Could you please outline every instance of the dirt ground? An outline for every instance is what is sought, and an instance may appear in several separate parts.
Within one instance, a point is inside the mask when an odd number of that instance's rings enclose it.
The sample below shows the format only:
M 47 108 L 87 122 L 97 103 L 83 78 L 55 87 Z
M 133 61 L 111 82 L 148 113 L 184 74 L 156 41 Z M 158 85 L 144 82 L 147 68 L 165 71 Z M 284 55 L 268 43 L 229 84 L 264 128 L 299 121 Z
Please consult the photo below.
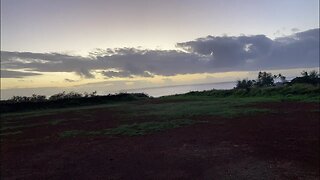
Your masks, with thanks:
M 86 121 L 79 121 L 77 113 L 63 113 L 25 119 L 26 123 L 39 123 L 44 122 L 48 119 L 69 119 L 65 122 L 55 126 L 45 125 L 27 128 L 22 134 L 13 135 L 1 140 L 1 179 L 136 179 L 319 179 L 319 117 L 319 104 L 313 103 L 284 102 L 259 104 L 255 107 L 273 109 L 272 113 L 265 113 L 237 118 L 221 118 L 210 116 L 203 116 L 195 117 L 195 120 L 208 121 L 208 123 L 201 123 L 147 135 L 130 137 L 119 137 L 97 136 L 62 138 L 56 134 L 69 129 L 88 129 L 92 130 L 117 126 L 120 120 L 114 116 L 112 111 L 101 109 L 89 110 L 95 116 Z

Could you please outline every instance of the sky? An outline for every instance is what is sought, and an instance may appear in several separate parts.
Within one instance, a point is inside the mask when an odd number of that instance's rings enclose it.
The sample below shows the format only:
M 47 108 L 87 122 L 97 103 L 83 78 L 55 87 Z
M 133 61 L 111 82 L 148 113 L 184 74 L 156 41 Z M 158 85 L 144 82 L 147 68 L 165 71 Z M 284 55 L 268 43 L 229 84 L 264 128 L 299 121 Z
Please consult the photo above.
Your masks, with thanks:
M 49 94 L 54 92 L 47 89 L 59 91 L 71 89 L 80 90 L 91 90 L 112 89 L 113 93 L 119 90 L 158 86 L 237 81 L 238 78 L 253 77 L 257 71 L 266 70 L 276 73 L 281 72 L 288 76 L 298 75 L 302 69 L 319 69 L 319 0 L 202 0 L 54 0 L 1 0 L 1 99 L 17 94 L 24 96 L 23 92 Z

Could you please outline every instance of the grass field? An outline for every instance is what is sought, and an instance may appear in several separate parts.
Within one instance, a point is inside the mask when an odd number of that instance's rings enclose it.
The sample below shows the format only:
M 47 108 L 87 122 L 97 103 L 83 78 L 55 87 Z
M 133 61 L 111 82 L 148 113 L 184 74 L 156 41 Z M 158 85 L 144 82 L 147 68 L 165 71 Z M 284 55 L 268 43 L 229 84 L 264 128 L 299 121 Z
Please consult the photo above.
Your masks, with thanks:
M 138 135 L 148 133 L 155 131 L 165 130 L 169 128 L 173 128 L 196 123 L 193 119 L 197 116 L 213 116 L 229 118 L 244 115 L 259 113 L 263 113 L 271 112 L 271 110 L 267 109 L 248 107 L 246 105 L 262 102 L 300 101 L 314 101 L 314 98 L 306 98 L 305 96 L 287 97 L 280 97 L 276 96 L 267 98 L 265 97 L 249 97 L 243 98 L 237 97 L 221 98 L 206 96 L 190 96 L 172 96 L 164 97 L 152 100 L 147 100 L 143 101 L 118 103 L 103 105 L 57 109 L 42 110 L 17 113 L 13 113 L 1 114 L 1 136 L 6 136 L 12 134 L 21 133 L 21 129 L 47 125 L 56 125 L 62 123 L 69 123 L 70 119 L 55 119 L 34 123 L 26 123 L 36 117 L 46 117 L 52 115 L 69 112 L 78 113 L 80 117 L 86 117 L 86 120 L 89 120 L 91 116 L 95 116 L 95 111 L 90 112 L 90 110 L 101 109 L 108 110 L 112 110 L 120 120 L 121 126 L 108 129 L 102 129 L 95 134 L 115 135 L 119 134 L 132 135 Z M 79 130 L 70 130 L 62 133 L 62 137 L 68 136 L 67 134 L 74 136 L 77 134 L 81 135 L 89 134 L 93 136 L 94 132 L 87 132 Z M 142 132 L 137 132 L 133 133 L 133 129 Z M 151 125 L 153 128 L 149 129 Z

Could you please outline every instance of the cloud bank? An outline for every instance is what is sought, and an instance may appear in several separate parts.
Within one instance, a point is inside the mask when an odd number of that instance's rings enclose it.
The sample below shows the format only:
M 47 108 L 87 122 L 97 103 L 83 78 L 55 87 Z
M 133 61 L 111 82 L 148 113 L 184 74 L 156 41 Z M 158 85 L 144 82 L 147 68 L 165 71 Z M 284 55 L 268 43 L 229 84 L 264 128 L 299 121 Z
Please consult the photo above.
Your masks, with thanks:
M 300 68 L 315 67 L 319 67 L 319 29 L 312 29 L 307 31 L 297 33 L 272 40 L 264 35 L 244 36 L 209 36 L 191 41 L 178 43 L 175 45 L 179 50 L 143 50 L 134 48 L 98 49 L 87 57 L 75 56 L 57 53 L 42 53 L 1 51 L 1 72 L 2 78 L 19 78 L 29 76 L 39 75 L 43 72 L 73 72 L 84 78 L 94 78 L 93 72 L 99 69 L 99 73 L 107 78 L 120 77 L 126 77 L 131 78 L 136 76 L 151 77 L 155 75 L 170 76 L 179 74 L 208 73 L 230 71 L 235 71 L 269 69 Z M 23 72 L 19 71 L 24 68 Z

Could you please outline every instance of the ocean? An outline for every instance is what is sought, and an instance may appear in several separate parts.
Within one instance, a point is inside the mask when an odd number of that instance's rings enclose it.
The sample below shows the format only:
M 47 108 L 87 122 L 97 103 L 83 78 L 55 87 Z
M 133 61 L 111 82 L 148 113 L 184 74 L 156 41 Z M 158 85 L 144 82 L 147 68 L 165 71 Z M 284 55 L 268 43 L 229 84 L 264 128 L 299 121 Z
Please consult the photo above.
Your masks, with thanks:
M 103 86 L 99 87 L 95 86 L 87 88 L 84 88 L 80 86 L 76 87 L 68 88 L 35 88 L 7 89 L 1 90 L 1 100 L 9 99 L 13 96 L 31 96 L 32 94 L 45 95 L 48 97 L 54 94 L 65 91 L 68 92 L 73 91 L 82 93 L 85 92 L 90 92 L 97 91 L 97 95 L 102 95 L 119 93 L 123 92 L 132 93 L 145 93 L 153 97 L 157 97 L 177 94 L 181 94 L 186 93 L 192 91 L 199 91 L 217 89 L 231 89 L 237 84 L 234 82 L 224 82 L 222 83 L 196 84 L 186 85 L 165 86 L 163 87 L 154 87 L 134 89 L 110 90 L 108 92 L 108 86 Z
M 234 85 L 237 83 L 233 82 L 225 82 L 221 83 L 217 83 L 203 84 L 183 85 L 170 86 L 160 87 L 145 88 L 135 89 L 123 90 L 119 92 L 136 93 L 145 93 L 149 95 L 149 96 L 158 97 L 170 95 L 180 94 L 187 93 L 191 91 L 200 91 L 216 89 L 231 89 L 236 86 Z

